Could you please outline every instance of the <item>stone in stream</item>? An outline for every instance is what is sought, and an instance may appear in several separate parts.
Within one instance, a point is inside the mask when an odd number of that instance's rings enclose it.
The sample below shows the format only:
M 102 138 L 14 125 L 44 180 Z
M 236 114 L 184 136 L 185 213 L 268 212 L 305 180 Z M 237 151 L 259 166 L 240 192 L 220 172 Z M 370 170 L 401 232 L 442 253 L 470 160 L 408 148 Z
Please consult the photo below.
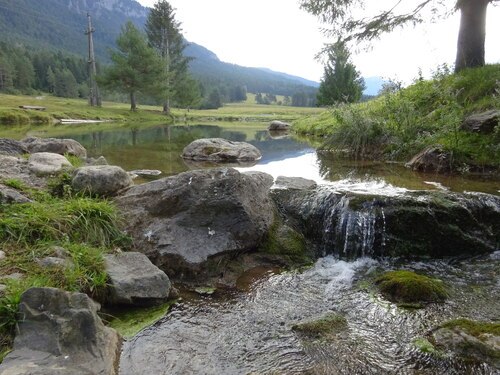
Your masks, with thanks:
M 87 295 L 80 293 L 72 293 L 53 288 L 30 288 L 22 294 L 19 306 L 19 315 L 23 317 L 18 324 L 15 337 L 13 351 L 8 354 L 0 366 L 0 375 L 87 375 L 92 374 L 113 375 L 118 374 L 118 364 L 121 346 L 121 338 L 114 330 L 105 326 L 98 315 L 99 305 L 90 299 Z
M 285 189 L 273 189 L 271 193 L 283 218 L 301 232 L 315 247 L 317 256 L 321 256 L 332 253 L 344 259 L 353 259 L 363 256 L 402 256 L 415 257 L 428 256 L 439 257 L 466 254 L 470 255 L 496 251 L 500 238 L 500 197 L 481 193 L 460 194 L 444 192 L 409 192 L 396 196 L 344 193 L 337 192 L 327 186 L 311 190 Z
M 273 182 L 273 177 L 264 173 L 243 174 L 231 168 L 218 168 L 214 169 L 190 171 L 144 184 L 132 187 L 115 200 L 119 208 L 127 219 L 125 226 L 127 231 L 133 238 L 135 248 L 143 252 L 171 277 L 194 276 L 203 269 L 206 262 L 218 256 L 229 256 L 256 248 L 268 231 L 274 216 L 274 206 L 269 196 L 269 189 Z
M 287 131 L 292 126 L 288 123 L 284 122 L 281 121 L 275 120 L 271 122 L 268 127 L 268 130 L 273 131 Z
M 262 156 L 259 150 L 254 146 L 248 143 L 232 141 L 220 138 L 210 138 L 206 139 L 199 139 L 194 141 L 184 148 L 182 155 L 182 158 L 200 161 L 213 161 L 220 162 L 243 161 L 253 161 L 261 159 Z
M 112 196 L 116 194 L 121 190 L 128 187 L 132 184 L 132 180 L 128 173 L 118 166 L 99 165 L 97 166 L 87 166 L 76 169 L 73 174 L 71 185 L 78 192 L 83 192 L 105 196 Z
M 436 145 L 434 146 L 430 146 L 426 148 L 413 157 L 406 165 L 409 168 L 415 171 L 424 172 L 450 173 L 454 168 L 451 154 L 443 149 L 442 146 Z
M 30 153 L 45 152 L 55 153 L 62 155 L 67 154 L 76 156 L 82 158 L 86 158 L 87 152 L 85 148 L 78 142 L 72 139 L 41 138 L 29 137 L 21 141 Z
M 110 279 L 110 303 L 115 304 L 138 305 L 148 305 L 160 303 L 168 298 L 171 287 L 170 281 L 166 274 L 155 266 L 151 262 L 144 254 L 136 252 L 126 252 L 122 253 L 105 255 L 105 263 L 106 271 Z
M 467 319 L 456 319 L 444 323 L 430 332 L 431 341 L 435 343 L 435 347 L 439 350 L 446 350 L 455 352 L 459 356 L 470 361 L 485 362 L 500 371 L 500 323 L 496 322 L 484 322 L 474 321 Z

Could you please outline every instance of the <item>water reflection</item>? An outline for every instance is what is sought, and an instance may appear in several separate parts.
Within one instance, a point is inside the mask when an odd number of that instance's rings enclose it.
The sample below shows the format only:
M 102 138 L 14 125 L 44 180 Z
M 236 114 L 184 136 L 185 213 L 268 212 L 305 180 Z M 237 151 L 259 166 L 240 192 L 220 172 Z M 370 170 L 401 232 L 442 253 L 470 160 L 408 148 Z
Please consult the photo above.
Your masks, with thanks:
M 162 125 L 149 127 L 137 126 L 122 126 L 110 127 L 96 131 L 94 127 L 68 128 L 68 134 L 59 133 L 58 137 L 75 139 L 86 147 L 90 156 L 97 157 L 103 155 L 110 164 L 118 165 L 127 170 L 148 169 L 160 170 L 163 177 L 180 173 L 191 169 L 212 168 L 213 164 L 194 164 L 183 160 L 180 156 L 184 147 L 196 139 L 219 137 L 235 141 L 246 141 L 257 147 L 262 152 L 263 158 L 255 165 L 231 165 L 243 170 L 259 170 L 277 176 L 301 177 L 313 180 L 319 183 L 330 183 L 342 190 L 390 194 L 410 190 L 426 190 L 477 191 L 500 195 L 500 180 L 486 181 L 479 178 L 469 178 L 416 173 L 406 168 L 401 164 L 343 159 L 331 153 L 316 152 L 313 146 L 303 139 L 297 139 L 282 133 L 272 134 L 265 129 L 266 124 L 231 124 L 230 126 L 200 125 L 186 125 L 182 126 Z

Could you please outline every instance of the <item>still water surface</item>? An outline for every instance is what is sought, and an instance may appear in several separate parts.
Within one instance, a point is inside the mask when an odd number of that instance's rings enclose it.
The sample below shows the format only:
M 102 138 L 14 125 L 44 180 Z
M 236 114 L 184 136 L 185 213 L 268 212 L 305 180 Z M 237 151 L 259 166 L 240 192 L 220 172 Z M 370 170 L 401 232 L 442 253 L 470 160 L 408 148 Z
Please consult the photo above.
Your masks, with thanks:
M 220 137 L 232 140 L 249 142 L 258 148 L 264 155 L 256 165 L 235 166 L 245 170 L 258 170 L 266 172 L 276 177 L 280 175 L 309 178 L 320 183 L 333 184 L 339 190 L 345 190 L 389 194 L 404 192 L 404 189 L 419 190 L 429 190 L 444 189 L 458 192 L 467 191 L 477 191 L 500 195 L 500 178 L 495 181 L 471 178 L 444 176 L 412 172 L 400 164 L 366 161 L 345 160 L 328 153 L 318 153 L 307 140 L 292 137 L 272 136 L 266 129 L 266 124 L 243 125 L 236 123 L 232 125 L 196 125 L 186 126 L 162 125 L 146 127 L 130 126 L 107 127 L 102 131 L 95 129 L 67 127 L 67 134 L 62 126 L 57 137 L 75 139 L 86 147 L 90 156 L 104 156 L 110 164 L 118 165 L 127 170 L 146 169 L 156 169 L 162 172 L 161 177 L 177 174 L 188 170 L 213 166 L 184 161 L 180 156 L 184 147 L 194 140 L 201 138 Z

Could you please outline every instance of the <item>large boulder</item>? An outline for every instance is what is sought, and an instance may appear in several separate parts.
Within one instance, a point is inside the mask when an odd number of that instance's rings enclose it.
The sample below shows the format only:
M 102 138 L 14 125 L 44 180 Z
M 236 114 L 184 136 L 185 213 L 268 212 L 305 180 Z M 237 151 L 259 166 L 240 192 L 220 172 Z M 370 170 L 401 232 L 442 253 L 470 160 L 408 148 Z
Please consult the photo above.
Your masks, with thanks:
M 39 176 L 44 176 L 57 174 L 66 169 L 72 168 L 72 164 L 62 155 L 54 153 L 44 152 L 38 152 L 30 155 L 28 162 L 28 166 L 31 172 Z
M 415 171 L 424 172 L 428 172 L 447 173 L 451 172 L 454 168 L 453 166 L 451 154 L 443 149 L 442 146 L 437 145 L 433 146 L 430 146 L 426 148 L 413 157 L 406 165 L 409 168 Z
M 210 138 L 206 139 L 199 139 L 194 141 L 184 148 L 182 155 L 183 158 L 192 160 L 203 161 L 229 162 L 240 161 L 253 161 L 261 159 L 262 156 L 259 150 L 254 146 L 248 143 L 232 141 L 220 138 Z
M 272 195 L 284 220 L 304 235 L 315 247 L 317 256 L 322 256 L 332 253 L 344 259 L 353 259 L 363 256 L 379 256 L 438 257 L 492 252 L 497 249 L 500 238 L 500 197 L 486 194 L 459 194 L 444 192 L 410 192 L 397 196 L 389 196 L 347 193 L 341 193 L 326 185 L 312 190 L 298 189 L 272 189 Z
M 97 314 L 100 306 L 91 300 L 87 295 L 80 293 L 71 293 L 53 288 L 31 288 L 22 294 L 19 309 L 19 314 L 22 318 L 19 322 L 12 352 L 7 355 L 0 367 L 0 375 L 87 375 L 94 374 L 111 375 L 118 374 L 118 364 L 121 346 L 121 338 L 114 330 L 105 326 Z
M 87 166 L 79 168 L 74 171 L 71 184 L 73 189 L 79 192 L 83 192 L 105 196 L 113 196 L 121 190 L 132 185 L 132 180 L 129 174 L 121 168 L 117 166 L 97 165 L 99 166 Z
M 42 138 L 29 137 L 22 141 L 22 142 L 30 153 L 42 152 L 46 152 L 55 153 L 62 155 L 67 154 L 76 156 L 82 158 L 86 158 L 87 154 L 86 149 L 78 142 L 74 140 L 70 139 Z
M 146 254 L 171 277 L 195 276 L 207 260 L 227 254 L 231 254 L 256 248 L 268 230 L 273 220 L 274 207 L 269 196 L 269 189 L 274 179 L 269 175 L 262 173 L 243 174 L 231 168 L 218 168 L 216 169 L 191 171 L 130 188 L 124 195 L 116 199 L 117 204 L 127 219 L 126 230 L 133 238 L 135 247 Z
M 22 155 L 28 153 L 28 151 L 25 145 L 21 142 L 14 140 L 10 139 L 0 138 L 0 154 L 16 156 Z
M 168 298 L 171 287 L 170 281 L 166 274 L 155 266 L 151 262 L 144 254 L 136 252 L 126 252 L 117 254 L 110 254 L 105 256 L 105 263 L 106 271 L 110 279 L 110 303 L 115 304 L 138 305 L 146 305 L 153 304 L 164 301 Z
M 493 133 L 495 127 L 499 124 L 500 120 L 500 110 L 491 110 L 489 111 L 473 114 L 467 117 L 461 125 L 461 129 L 470 132 L 485 134 Z

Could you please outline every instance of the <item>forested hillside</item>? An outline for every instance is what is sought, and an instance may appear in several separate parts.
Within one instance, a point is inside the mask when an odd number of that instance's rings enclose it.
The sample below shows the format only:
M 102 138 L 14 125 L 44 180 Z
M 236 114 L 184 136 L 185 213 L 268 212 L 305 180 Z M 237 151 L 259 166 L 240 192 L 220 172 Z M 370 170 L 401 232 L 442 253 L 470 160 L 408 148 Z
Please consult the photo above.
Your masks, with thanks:
M 87 26 L 86 11 L 91 13 L 95 30 L 94 37 L 95 50 L 99 62 L 103 65 L 109 63 L 109 48 L 114 47 L 122 25 L 128 20 L 142 28 L 149 10 L 132 0 L 0 0 L 0 33 L 6 45 L 24 46 L 30 50 L 36 49 L 68 52 L 85 59 L 87 52 L 87 39 L 84 33 Z M 280 95 L 291 95 L 298 93 L 314 94 L 316 90 L 313 83 L 300 78 L 261 69 L 244 67 L 219 61 L 215 54 L 203 47 L 193 43 L 186 48 L 185 54 L 196 58 L 190 64 L 191 74 L 204 85 L 207 92 L 217 87 L 222 93 L 228 92 L 235 86 L 245 86 L 249 92 L 259 92 Z

